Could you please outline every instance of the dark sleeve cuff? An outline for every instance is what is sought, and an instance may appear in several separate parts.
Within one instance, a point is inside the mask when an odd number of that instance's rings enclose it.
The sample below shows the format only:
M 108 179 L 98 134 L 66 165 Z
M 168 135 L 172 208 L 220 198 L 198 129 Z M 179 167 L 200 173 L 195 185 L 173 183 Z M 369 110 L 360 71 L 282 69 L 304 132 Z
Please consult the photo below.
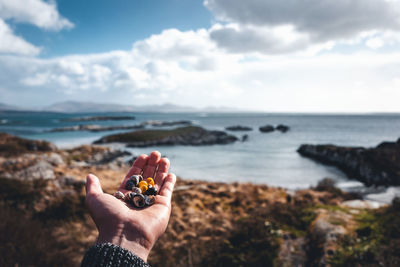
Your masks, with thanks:
M 102 244 L 97 244 L 88 249 L 81 263 L 81 267 L 102 266 L 120 266 L 149 267 L 149 265 L 140 258 L 135 255 L 128 250 L 122 248 L 116 245 L 109 243 L 100 243 Z

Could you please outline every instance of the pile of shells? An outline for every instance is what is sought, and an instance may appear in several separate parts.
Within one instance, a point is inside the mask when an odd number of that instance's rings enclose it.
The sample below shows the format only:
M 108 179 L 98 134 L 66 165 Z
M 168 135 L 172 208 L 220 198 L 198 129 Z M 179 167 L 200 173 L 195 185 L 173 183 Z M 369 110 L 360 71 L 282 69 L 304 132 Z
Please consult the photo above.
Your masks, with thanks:
M 155 197 L 157 194 L 157 190 L 153 178 L 149 177 L 145 181 L 141 175 L 132 175 L 127 181 L 125 185 L 125 189 L 129 191 L 124 195 L 122 192 L 118 191 L 113 195 L 116 197 L 134 205 L 135 207 L 140 208 L 147 206 L 153 205 L 155 201 Z

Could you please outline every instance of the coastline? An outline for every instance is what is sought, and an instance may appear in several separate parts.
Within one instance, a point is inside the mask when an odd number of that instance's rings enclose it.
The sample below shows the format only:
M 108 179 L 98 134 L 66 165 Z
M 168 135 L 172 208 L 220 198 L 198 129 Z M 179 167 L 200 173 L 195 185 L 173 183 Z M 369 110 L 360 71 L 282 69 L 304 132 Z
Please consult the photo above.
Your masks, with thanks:
M 348 247 L 343 240 L 354 239 L 356 249 L 365 254 L 364 243 L 377 242 L 375 256 L 379 258 L 382 249 L 396 259 L 396 254 L 390 248 L 380 247 L 381 237 L 370 236 L 359 241 L 353 237 L 364 224 L 364 216 L 391 218 L 397 214 L 392 212 L 392 205 L 377 206 L 360 199 L 358 194 L 342 192 L 329 181 L 322 182 L 315 188 L 292 191 L 277 187 L 246 182 L 236 183 L 224 183 L 213 181 L 188 180 L 179 178 L 174 192 L 172 214 L 168 228 L 150 255 L 149 262 L 155 266 L 186 266 L 191 262 L 195 265 L 230 265 L 244 262 L 257 264 L 261 262 L 279 266 L 283 264 L 292 265 L 320 264 L 347 261 L 349 256 L 341 250 Z M 13 225 L 15 230 L 5 236 L 1 243 L 19 247 L 19 254 L 9 254 L 8 260 L 18 259 L 22 263 L 30 261 L 30 254 L 42 255 L 41 261 L 42 265 L 79 264 L 85 250 L 95 242 L 97 231 L 84 206 L 84 183 L 87 173 L 94 173 L 100 178 L 104 191 L 110 194 L 114 192 L 129 168 L 124 153 L 106 147 L 85 145 L 71 149 L 59 149 L 48 143 L 9 137 L 8 150 L 0 150 L 0 189 L 0 212 L 5 220 L 0 226 L 0 232 L 5 233 L 7 225 Z M 23 151 L 17 147 L 28 142 L 27 151 Z M 371 227 L 381 227 L 379 221 L 371 221 Z M 32 230 L 42 234 L 32 236 Z M 12 152 L 11 157 L 4 154 Z M 43 247 L 36 247 L 39 242 Z

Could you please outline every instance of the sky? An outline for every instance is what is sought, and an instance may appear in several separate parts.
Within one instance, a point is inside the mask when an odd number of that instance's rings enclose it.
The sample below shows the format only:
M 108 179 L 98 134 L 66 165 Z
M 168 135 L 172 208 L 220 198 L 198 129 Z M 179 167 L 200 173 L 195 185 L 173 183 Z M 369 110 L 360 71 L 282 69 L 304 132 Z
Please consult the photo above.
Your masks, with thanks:
M 270 112 L 400 112 L 400 2 L 396 0 L 245 0 L 84 0 L 0 0 L 0 103 L 27 107 L 40 107 L 67 100 L 139 105 L 170 103 L 196 107 L 219 106 Z

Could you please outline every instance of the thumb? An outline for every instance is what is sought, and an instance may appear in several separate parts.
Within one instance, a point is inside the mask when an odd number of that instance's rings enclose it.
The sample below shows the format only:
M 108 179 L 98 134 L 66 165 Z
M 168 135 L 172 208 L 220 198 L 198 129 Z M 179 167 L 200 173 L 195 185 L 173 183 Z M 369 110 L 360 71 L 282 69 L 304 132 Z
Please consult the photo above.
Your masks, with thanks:
M 95 175 L 91 174 L 90 173 L 87 177 L 86 182 L 86 192 L 87 196 L 93 196 L 98 195 L 103 193 L 99 179 Z

